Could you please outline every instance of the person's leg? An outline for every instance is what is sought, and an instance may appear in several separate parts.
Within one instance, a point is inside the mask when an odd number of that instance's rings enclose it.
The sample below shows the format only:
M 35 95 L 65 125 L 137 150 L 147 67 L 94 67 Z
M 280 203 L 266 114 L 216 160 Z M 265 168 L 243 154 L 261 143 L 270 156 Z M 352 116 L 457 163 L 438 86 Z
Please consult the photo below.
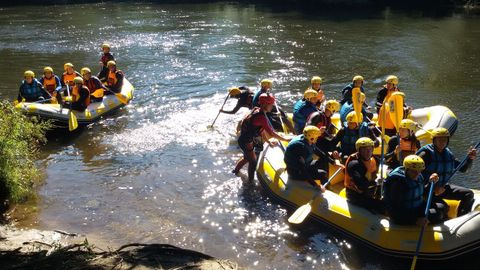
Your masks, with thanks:
M 441 222 L 447 219 L 448 217 L 448 211 L 449 207 L 447 203 L 441 199 L 437 197 L 433 197 L 432 200 L 430 207 L 428 211 L 429 212 L 428 219 L 432 224 L 436 224 Z
M 460 202 L 457 216 L 461 216 L 465 214 L 470 212 L 473 204 L 474 202 L 474 196 L 473 192 L 469 189 L 452 184 L 449 184 L 445 185 L 445 192 L 440 196 L 443 198 L 447 199 L 460 200 Z

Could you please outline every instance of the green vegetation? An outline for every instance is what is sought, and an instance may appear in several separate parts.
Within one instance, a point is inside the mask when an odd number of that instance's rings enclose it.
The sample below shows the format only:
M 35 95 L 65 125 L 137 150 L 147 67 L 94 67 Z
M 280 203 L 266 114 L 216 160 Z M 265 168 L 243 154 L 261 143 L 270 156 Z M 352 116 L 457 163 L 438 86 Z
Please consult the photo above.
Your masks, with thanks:
M 34 118 L 29 118 L 14 108 L 14 107 L 9 101 L 0 101 L 0 205 L 0 211 L 5 210 L 4 207 L 11 203 L 21 202 L 33 194 L 34 181 L 38 180 L 39 174 L 34 162 L 40 143 L 46 142 L 45 134 L 46 130 L 50 128 L 51 124 L 44 122 L 40 122 Z

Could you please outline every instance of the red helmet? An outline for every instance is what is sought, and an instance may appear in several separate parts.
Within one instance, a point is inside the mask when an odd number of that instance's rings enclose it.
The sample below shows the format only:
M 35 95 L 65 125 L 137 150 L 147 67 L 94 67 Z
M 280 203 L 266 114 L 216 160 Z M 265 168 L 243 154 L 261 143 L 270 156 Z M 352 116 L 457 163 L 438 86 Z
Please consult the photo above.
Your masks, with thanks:
M 260 95 L 259 100 L 259 105 L 267 105 L 274 104 L 275 102 L 275 97 L 272 95 L 265 93 L 264 93 Z

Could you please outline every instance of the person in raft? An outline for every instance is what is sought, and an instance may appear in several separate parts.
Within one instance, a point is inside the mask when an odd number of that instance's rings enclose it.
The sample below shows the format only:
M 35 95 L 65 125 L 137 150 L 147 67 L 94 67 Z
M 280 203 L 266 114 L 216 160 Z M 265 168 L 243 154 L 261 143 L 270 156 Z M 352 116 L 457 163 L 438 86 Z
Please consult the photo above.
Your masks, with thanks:
M 76 110 L 81 112 L 85 111 L 85 110 L 90 103 L 90 92 L 88 88 L 83 84 L 84 82 L 82 77 L 77 77 L 72 81 L 74 81 L 74 85 L 70 90 L 70 92 L 71 96 L 69 96 L 65 97 L 66 104 L 65 104 L 67 107 L 69 102 L 72 110 Z
M 357 75 L 353 77 L 352 83 L 348 84 L 344 88 L 341 92 L 342 96 L 342 100 L 340 102 L 341 106 L 342 105 L 346 103 L 352 104 L 352 92 L 353 88 L 360 88 L 361 93 L 365 93 L 365 91 L 363 87 L 364 82 L 364 78 L 360 75 Z
M 400 225 L 414 225 L 412 224 L 424 225 L 427 220 L 425 216 L 426 200 L 424 197 L 425 189 L 425 182 L 421 172 L 425 169 L 425 163 L 422 158 L 416 155 L 409 155 L 403 159 L 403 165 L 396 168 L 389 174 L 384 183 L 383 196 L 388 213 L 393 222 Z M 433 202 L 429 207 L 428 214 L 428 222 L 433 223 L 438 223 L 442 221 L 447 217 L 448 209 L 443 204 Z M 430 175 L 429 182 L 437 183 L 439 179 L 438 175 L 435 173 Z
M 123 85 L 124 74 L 121 70 L 117 69 L 117 66 L 115 61 L 110 61 L 107 63 L 108 71 L 107 78 L 107 82 L 106 86 L 108 90 L 107 95 L 121 92 Z
M 84 81 L 84 85 L 89 89 L 90 93 L 90 101 L 93 102 L 101 102 L 103 99 L 104 93 L 107 89 L 102 83 L 96 76 L 92 76 L 90 68 L 86 67 L 85 67 L 81 69 L 81 74 L 82 76 Z
M 240 86 L 242 87 L 234 87 L 230 89 L 229 90 L 229 97 L 238 99 L 236 106 L 232 109 L 233 110 L 228 111 L 221 109 L 220 108 L 220 112 L 228 114 L 234 114 L 238 112 L 240 108 L 244 107 L 250 109 L 250 111 L 253 107 L 253 99 L 254 93 L 249 88 L 245 86 Z
M 332 123 L 331 118 L 335 112 L 338 112 L 340 106 L 338 101 L 334 100 L 328 100 L 326 103 L 323 111 L 318 111 L 314 112 L 308 117 L 306 125 L 312 125 L 320 128 L 324 127 L 325 131 L 318 139 L 316 145 L 319 149 L 325 152 L 332 151 L 335 146 L 333 146 L 329 143 L 332 137 L 336 130 L 336 127 Z
M 420 142 L 415 135 L 416 127 L 417 123 L 409 119 L 404 119 L 400 122 L 399 133 L 400 138 L 397 137 L 397 135 L 391 137 L 388 143 L 387 152 L 385 156 L 386 162 L 388 166 L 388 171 L 391 171 L 398 167 L 403 163 L 403 159 L 408 156 L 416 153 L 421 147 Z
M 67 84 L 70 88 L 74 86 L 74 79 L 77 77 L 81 77 L 81 74 L 74 70 L 74 65 L 71 63 L 65 63 L 64 66 L 64 72 L 61 77 L 60 80 L 62 85 L 62 89 L 65 90 L 63 95 L 67 95 L 66 86 Z
M 55 75 L 52 68 L 48 66 L 43 68 L 43 76 L 39 80 L 39 81 L 48 92 L 52 98 L 52 102 L 50 103 L 57 103 L 62 104 L 62 97 L 60 93 L 62 87 L 60 79 L 57 75 Z
M 316 103 L 317 108 L 320 108 L 325 101 L 326 100 L 324 92 L 322 88 L 321 87 L 323 80 L 321 77 L 317 76 L 313 76 L 311 79 L 311 86 L 306 90 L 314 90 L 318 93 L 317 98 L 318 99 Z
M 378 188 L 377 181 L 377 174 L 379 166 L 379 160 L 373 155 L 374 141 L 367 137 L 362 137 L 357 140 L 355 144 L 356 152 L 349 156 L 345 164 L 346 169 L 345 174 L 344 183 L 346 190 L 346 196 L 348 201 L 352 203 L 380 213 L 385 213 L 385 208 L 382 202 L 378 198 L 377 192 Z
M 238 139 L 238 143 L 243 153 L 243 157 L 238 161 L 232 173 L 237 174 L 244 165 L 248 163 L 248 179 L 253 182 L 257 159 L 254 149 L 254 138 L 262 135 L 269 144 L 273 145 L 274 143 L 269 141 L 266 137 L 268 135 L 279 140 L 287 141 L 291 140 L 276 133 L 270 124 L 266 114 L 272 110 L 276 99 L 270 94 L 264 93 L 259 96 L 259 101 L 258 103 L 259 107 L 255 107 L 242 121 L 240 135 Z
M 34 102 L 42 100 L 46 100 L 50 98 L 49 94 L 44 88 L 42 84 L 36 79 L 33 71 L 29 70 L 24 72 L 24 81 L 23 79 L 19 88 L 19 93 L 17 99 L 18 103 L 23 101 L 28 102 Z
M 390 136 L 394 136 L 396 133 L 396 129 L 392 120 L 389 116 L 389 113 L 384 111 L 385 109 L 384 102 L 388 101 L 394 92 L 398 92 L 402 91 L 398 87 L 399 81 L 398 77 L 394 75 L 390 75 L 385 79 L 386 84 L 383 87 L 377 94 L 376 109 L 379 116 L 378 119 L 378 124 L 380 128 L 383 127 L 385 128 L 385 135 Z M 408 106 L 404 103 L 404 116 L 408 116 L 411 112 L 412 108 Z M 385 113 L 385 122 L 381 116 Z
M 101 46 L 102 54 L 99 63 L 101 67 L 101 71 L 99 72 L 97 76 L 102 82 L 106 82 L 107 78 L 107 75 L 109 70 L 107 65 L 109 61 L 115 61 L 114 56 L 111 54 L 110 49 L 110 45 L 107 43 L 103 43 Z
M 460 165 L 460 163 L 454 156 L 448 146 L 450 135 L 448 130 L 444 128 L 435 128 L 432 132 L 433 142 L 420 148 L 416 154 L 424 160 L 426 168 L 422 173 L 424 178 L 426 179 L 435 173 L 438 174 L 439 180 L 434 189 L 434 194 L 433 201 L 440 201 L 446 204 L 443 200 L 444 199 L 460 200 L 457 216 L 461 216 L 471 211 L 474 201 L 474 193 L 469 189 L 452 184 L 449 180 L 456 167 Z M 462 172 L 468 171 L 477 155 L 477 150 L 471 147 L 470 148 L 467 153 L 468 156 L 467 161 L 459 170 Z
M 311 114 L 318 111 L 316 104 L 318 100 L 318 92 L 312 89 L 307 89 L 304 93 L 303 98 L 297 101 L 294 105 L 293 111 L 293 115 L 294 127 L 296 134 L 302 134 L 304 128 L 308 118 Z

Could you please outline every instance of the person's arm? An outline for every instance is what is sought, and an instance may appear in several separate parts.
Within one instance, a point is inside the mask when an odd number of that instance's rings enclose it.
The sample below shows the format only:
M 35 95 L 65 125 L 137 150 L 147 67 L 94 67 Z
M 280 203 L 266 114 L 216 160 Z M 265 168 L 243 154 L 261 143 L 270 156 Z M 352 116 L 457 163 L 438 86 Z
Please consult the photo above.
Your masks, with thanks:
M 346 130 L 342 127 L 336 134 L 332 139 L 326 139 L 330 141 L 330 145 L 335 148 L 336 148 L 339 142 L 343 139 L 345 131 Z
M 124 75 L 119 72 L 116 73 L 117 82 L 114 86 L 114 88 L 118 89 L 119 93 L 120 92 L 123 84 L 123 79 Z
M 18 102 L 22 102 L 23 98 L 22 94 L 23 90 L 22 92 L 23 86 L 22 88 L 23 84 L 21 84 L 19 88 L 19 90 L 17 98 Z
M 368 187 L 370 186 L 370 182 L 368 180 L 365 176 L 366 170 L 358 160 L 354 160 L 350 162 L 349 161 L 347 168 L 349 174 L 351 178 L 359 190 L 363 193 L 368 192 Z
M 37 86 L 40 90 L 42 96 L 46 99 L 48 99 L 52 97 L 50 94 L 43 86 L 40 82 L 36 81 Z
M 98 78 L 94 77 L 92 77 L 94 80 L 95 88 L 97 88 L 90 91 L 93 91 L 97 89 L 100 89 L 101 88 L 105 90 L 108 90 L 106 86 L 104 85 L 103 84 Z
M 312 145 L 314 150 L 314 152 L 318 157 L 319 155 L 319 159 L 323 160 L 327 160 L 330 164 L 335 164 L 335 159 L 330 156 L 330 155 L 319 149 L 316 145 Z
M 57 87 L 56 86 L 55 91 L 57 91 L 57 92 L 61 90 L 62 89 L 62 85 L 59 77 L 55 75 L 55 77 L 54 75 L 55 79 Z
M 395 151 L 396 147 L 398 144 L 398 140 L 396 136 L 392 136 L 394 137 L 391 137 L 388 143 L 387 152 L 385 155 L 385 159 L 387 162 L 391 162 L 395 155 Z
M 385 98 L 387 90 L 385 88 L 381 90 L 380 90 L 377 95 L 376 106 L 377 113 L 379 113 L 381 107 L 383 106 L 383 102 Z
M 238 100 L 236 105 L 232 110 L 228 111 L 226 111 L 222 109 L 219 111 L 227 114 L 233 114 L 237 113 L 242 106 L 242 105 L 240 101 L 241 100 Z
M 265 132 L 271 137 L 275 138 L 279 140 L 286 141 L 290 141 L 290 139 L 284 137 L 275 132 L 272 126 L 271 126 L 267 117 L 265 114 L 262 115 L 253 119 L 252 124 L 254 124 L 256 126 L 261 126 L 264 131 Z
M 61 78 L 60 76 L 61 87 L 66 87 L 66 84 L 64 80 L 64 74 L 62 74 Z

